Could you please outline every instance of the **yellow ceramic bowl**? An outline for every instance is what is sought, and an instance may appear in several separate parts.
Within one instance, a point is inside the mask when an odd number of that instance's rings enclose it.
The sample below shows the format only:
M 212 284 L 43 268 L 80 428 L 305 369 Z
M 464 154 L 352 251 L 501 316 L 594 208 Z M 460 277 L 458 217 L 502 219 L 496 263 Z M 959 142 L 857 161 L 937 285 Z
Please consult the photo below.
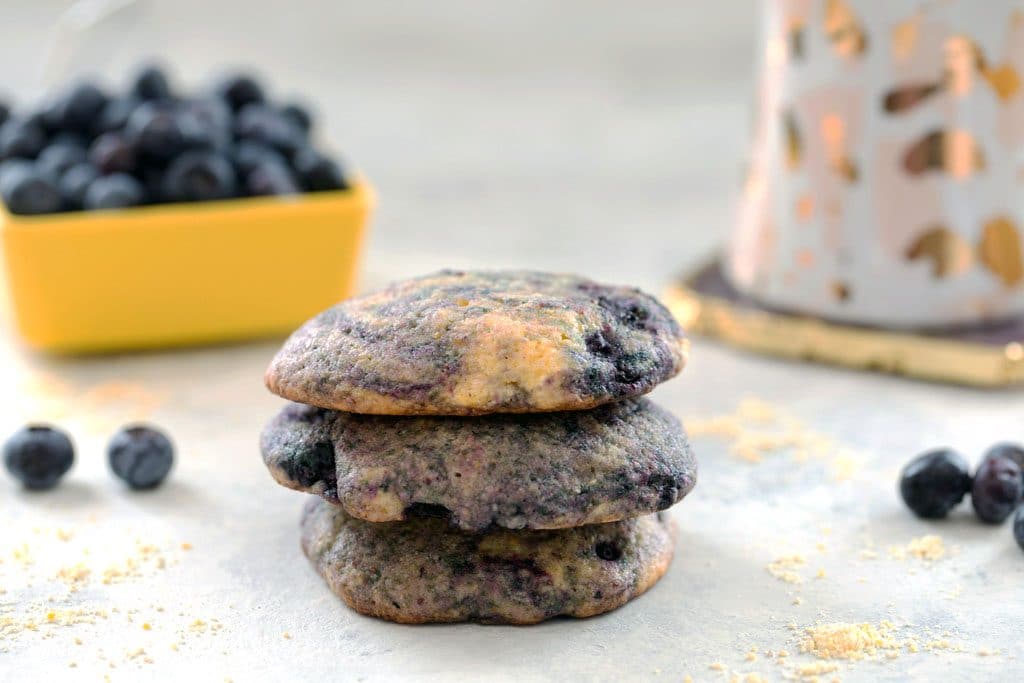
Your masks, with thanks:
M 0 207 L 0 234 L 14 325 L 28 345 L 38 349 L 63 352 L 96 352 L 220 342 L 287 333 L 314 314 L 353 293 L 373 195 L 370 186 L 360 182 L 351 190 L 300 195 L 293 198 L 272 197 L 37 216 L 15 216 Z

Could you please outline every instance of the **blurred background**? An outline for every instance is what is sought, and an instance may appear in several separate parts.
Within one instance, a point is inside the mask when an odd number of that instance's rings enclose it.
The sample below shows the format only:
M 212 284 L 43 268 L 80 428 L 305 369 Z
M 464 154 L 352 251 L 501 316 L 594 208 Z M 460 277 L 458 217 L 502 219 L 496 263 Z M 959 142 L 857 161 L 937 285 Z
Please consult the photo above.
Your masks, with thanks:
M 380 194 L 365 271 L 368 281 L 445 266 L 515 266 L 582 271 L 594 277 L 660 288 L 670 276 L 714 249 L 729 228 L 748 139 L 755 8 L 746 3 L 653 0 L 625 3 L 606 0 L 439 0 L 427 3 L 335 0 L 103 1 L 36 0 L 4 3 L 0 64 L 3 93 L 21 103 L 76 74 L 95 74 L 119 86 L 140 59 L 157 56 L 189 87 L 208 81 L 223 67 L 251 66 L 265 75 L 273 95 L 304 97 L 321 113 L 325 142 L 372 181 Z M 83 31 L 103 9 L 113 7 L 112 15 Z

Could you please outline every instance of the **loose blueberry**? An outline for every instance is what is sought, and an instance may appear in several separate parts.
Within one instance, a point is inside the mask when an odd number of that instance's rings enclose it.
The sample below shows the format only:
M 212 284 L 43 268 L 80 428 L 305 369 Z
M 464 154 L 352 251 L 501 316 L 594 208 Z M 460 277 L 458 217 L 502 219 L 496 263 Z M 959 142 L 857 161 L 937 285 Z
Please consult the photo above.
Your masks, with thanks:
M 102 135 L 95 140 L 89 149 L 89 159 L 96 167 L 101 174 L 107 175 L 115 173 L 129 173 L 136 167 L 136 157 L 135 148 L 124 134 L 116 132 L 110 132 Z
M 249 195 L 256 196 L 286 195 L 299 194 L 301 190 L 293 175 L 285 164 L 272 161 L 264 161 L 253 167 L 246 177 L 246 190 Z
M 78 145 L 65 143 L 53 143 L 46 147 L 40 154 L 37 160 L 36 165 L 40 172 L 55 180 L 60 178 L 71 166 L 85 161 L 87 157 L 85 149 Z
M 46 143 L 46 133 L 34 122 L 27 119 L 11 118 L 0 126 L 0 159 L 16 158 L 35 159 Z
M 971 480 L 968 463 L 959 453 L 948 449 L 941 449 L 924 453 L 914 459 L 905 466 L 900 477 L 900 493 L 907 506 L 917 515 L 924 518 L 943 518 L 958 504 L 971 489 Z
M 281 114 L 290 120 L 308 134 L 311 129 L 313 124 L 313 120 L 308 108 L 298 103 L 293 102 L 285 105 L 281 108 Z
M 6 206 L 12 213 L 22 215 L 34 215 L 58 212 L 62 205 L 60 193 L 54 180 L 38 169 L 32 163 L 22 160 L 12 160 L 3 163 L 0 173 L 0 193 Z
M 170 471 L 174 461 L 174 447 L 169 438 L 162 432 L 150 426 L 137 425 L 128 427 L 120 431 L 113 437 L 108 446 L 108 459 L 110 467 L 114 474 L 125 482 L 133 489 L 151 489 L 161 484 Z
M 168 79 L 163 69 L 156 65 L 149 65 L 142 68 L 135 76 L 130 87 L 131 94 L 142 100 L 166 100 L 171 99 L 172 95 Z
M 64 95 L 59 106 L 59 113 L 60 127 L 84 133 L 92 131 L 98 118 L 109 100 L 108 96 L 95 84 L 84 82 L 75 86 Z
M 973 506 L 978 517 L 983 521 L 994 524 L 1001 523 L 1015 511 L 1024 496 L 1024 480 L 1019 466 L 1013 460 L 998 457 L 982 461 L 975 474 L 973 487 L 971 493 Z
M 253 77 L 243 74 L 236 74 L 225 77 L 215 88 L 216 93 L 236 112 L 248 104 L 264 102 L 265 96 L 262 87 Z
M 90 184 L 86 191 L 83 204 L 85 209 L 116 209 L 137 206 L 144 203 L 145 199 L 144 187 L 132 176 L 122 173 L 116 173 L 111 175 L 99 177 Z
M 98 170 L 91 164 L 86 162 L 77 164 L 68 169 L 59 180 L 58 186 L 62 199 L 64 208 L 68 210 L 80 210 L 84 207 L 85 195 L 88 188 L 99 175 Z
M 162 103 L 146 102 L 138 106 L 128 119 L 125 130 L 127 137 L 133 144 L 139 157 L 148 162 L 163 163 L 172 158 L 181 151 L 185 143 L 186 133 L 182 126 L 185 122 L 181 116 L 170 107 Z
M 233 165 L 222 155 L 214 152 L 198 151 L 191 151 L 183 154 L 174 160 L 167 169 L 163 187 L 163 194 L 166 201 L 179 202 L 195 202 L 229 198 L 236 194 L 237 181 Z
M 1017 508 L 1018 509 L 1013 522 L 1013 530 L 1014 536 L 1019 546 L 1024 550 L 1024 507 Z
M 34 425 L 21 429 L 8 439 L 4 447 L 4 460 L 7 470 L 28 489 L 41 490 L 53 488 L 72 466 L 74 459 L 74 447 L 69 437 L 64 433 L 52 427 L 43 425 Z
M 1011 460 L 1017 464 L 1024 473 L 1024 446 L 1014 443 L 1005 442 L 996 444 L 989 448 L 983 456 L 982 462 L 995 458 L 1006 458 Z
M 125 127 L 131 115 L 140 105 L 140 100 L 134 97 L 120 97 L 111 100 L 106 104 L 97 119 L 94 131 L 97 135 L 108 132 L 119 131 Z
M 294 168 L 304 188 L 309 191 L 324 191 L 348 189 L 349 184 L 338 164 L 331 159 L 311 148 L 307 147 L 294 156 Z

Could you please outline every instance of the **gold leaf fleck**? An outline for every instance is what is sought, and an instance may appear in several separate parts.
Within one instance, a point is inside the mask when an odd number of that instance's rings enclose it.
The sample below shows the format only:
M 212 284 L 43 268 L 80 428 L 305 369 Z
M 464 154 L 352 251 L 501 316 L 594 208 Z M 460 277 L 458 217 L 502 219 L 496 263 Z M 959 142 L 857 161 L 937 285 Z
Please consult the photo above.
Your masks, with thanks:
M 865 52 L 867 45 L 867 36 L 860 22 L 845 0 L 827 0 L 825 22 L 825 32 L 835 51 L 842 57 L 849 58 L 859 56 Z
M 978 246 L 978 257 L 981 263 L 1007 287 L 1013 287 L 1019 284 L 1024 277 L 1024 259 L 1022 259 L 1022 247 L 1019 232 L 1011 220 L 1005 217 L 1000 217 L 990 221 L 984 226 L 982 236 Z
M 1017 71 L 1010 65 L 1005 65 L 995 68 L 986 68 L 982 73 L 1002 102 L 1006 102 L 1012 99 L 1019 91 L 1021 87 L 1021 80 Z
M 812 195 L 806 194 L 798 198 L 796 205 L 796 214 L 798 219 L 802 222 L 806 222 L 812 218 L 814 211 L 814 201 Z
M 943 226 L 938 226 L 922 232 L 905 251 L 905 258 L 910 261 L 924 259 L 932 261 L 932 275 L 940 279 L 962 274 L 972 266 L 973 253 L 969 244 L 959 235 Z
M 852 295 L 852 292 L 848 284 L 842 281 L 832 281 L 830 288 L 830 292 L 835 299 L 841 302 L 848 301 Z
M 940 90 L 941 86 L 939 83 L 924 83 L 901 86 L 887 92 L 883 100 L 883 108 L 890 113 L 902 113 L 915 107 Z
M 966 131 L 956 130 L 932 131 L 910 146 L 904 156 L 904 167 L 911 175 L 920 175 L 929 170 L 942 171 L 957 179 L 965 179 L 986 166 L 985 156 L 972 135 Z
M 791 170 L 798 167 L 802 159 L 802 140 L 800 130 L 795 115 L 791 110 L 784 114 L 783 121 L 785 136 L 787 161 L 787 165 Z
M 919 35 L 919 17 L 915 16 L 896 25 L 892 33 L 892 50 L 895 57 L 902 60 L 907 59 L 913 51 L 917 43 Z

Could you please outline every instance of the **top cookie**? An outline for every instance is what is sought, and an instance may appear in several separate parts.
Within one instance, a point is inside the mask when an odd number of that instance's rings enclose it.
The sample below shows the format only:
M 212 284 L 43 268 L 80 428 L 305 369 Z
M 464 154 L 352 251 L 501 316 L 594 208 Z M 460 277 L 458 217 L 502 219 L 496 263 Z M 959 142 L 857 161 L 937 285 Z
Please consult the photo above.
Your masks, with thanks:
M 348 412 L 399 415 L 469 415 L 580 410 L 645 393 L 682 370 L 688 347 L 678 323 L 656 299 L 634 288 L 603 285 L 576 276 L 525 271 L 470 272 L 444 271 L 436 274 L 399 282 L 377 293 L 344 301 L 310 320 L 290 337 L 269 366 L 265 379 L 270 390 L 292 401 Z

